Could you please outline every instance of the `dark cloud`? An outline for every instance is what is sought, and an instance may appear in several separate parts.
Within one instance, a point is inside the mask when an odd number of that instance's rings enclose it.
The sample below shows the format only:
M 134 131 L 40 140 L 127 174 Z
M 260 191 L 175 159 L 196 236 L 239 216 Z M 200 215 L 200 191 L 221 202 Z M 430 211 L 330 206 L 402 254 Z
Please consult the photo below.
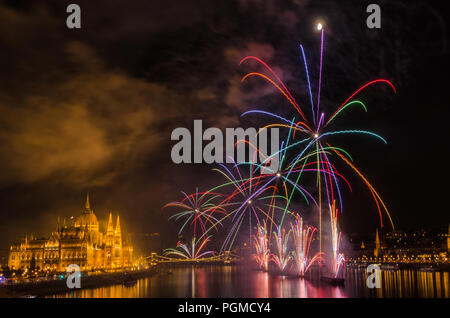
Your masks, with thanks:
M 15 158 L 3 162 L 5 169 L 1 175 L 0 182 L 34 182 L 43 179 L 51 179 L 57 182 L 95 186 L 109 184 L 119 175 L 126 172 L 145 156 L 151 155 L 165 136 L 161 136 L 157 127 L 172 114 L 169 110 L 181 102 L 174 93 L 160 85 L 132 78 L 120 71 L 107 70 L 95 54 L 86 45 L 76 42 L 68 42 L 65 47 L 68 69 L 74 68 L 71 72 L 54 75 L 59 81 L 45 83 L 34 82 L 32 92 L 21 98 L 20 104 L 9 102 L 0 104 L 2 115 L 0 120 L 3 128 L 0 134 L 1 145 L 0 152 L 2 158 Z M 48 65 L 33 64 L 34 72 L 46 72 Z

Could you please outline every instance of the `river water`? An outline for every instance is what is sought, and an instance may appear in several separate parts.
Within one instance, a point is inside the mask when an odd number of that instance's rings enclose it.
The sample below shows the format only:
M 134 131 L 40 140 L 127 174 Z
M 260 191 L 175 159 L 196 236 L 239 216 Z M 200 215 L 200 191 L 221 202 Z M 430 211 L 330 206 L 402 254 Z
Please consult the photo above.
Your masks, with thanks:
M 309 279 L 284 277 L 271 275 L 265 272 L 257 271 L 244 266 L 202 265 L 204 266 L 192 266 L 174 267 L 170 269 L 163 269 L 155 276 L 141 279 L 133 286 L 116 285 L 91 289 L 79 290 L 49 297 L 100 298 L 131 298 L 166 297 L 170 298 L 225 297 L 265 298 L 286 297 L 336 298 L 359 297 L 438 297 L 450 298 L 450 291 L 449 272 L 423 272 L 415 270 L 409 270 L 381 271 L 381 288 L 369 289 L 366 284 L 367 275 L 364 269 L 358 268 L 346 268 L 345 273 L 345 286 L 331 286 L 318 280 L 318 273 L 312 272 Z

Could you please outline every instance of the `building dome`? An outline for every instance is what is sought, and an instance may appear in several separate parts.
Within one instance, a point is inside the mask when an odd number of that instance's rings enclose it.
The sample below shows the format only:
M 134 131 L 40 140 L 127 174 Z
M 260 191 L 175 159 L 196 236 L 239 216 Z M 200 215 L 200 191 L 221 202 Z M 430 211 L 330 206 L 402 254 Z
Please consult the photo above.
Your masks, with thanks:
M 85 210 L 77 219 L 75 222 L 75 227 L 87 228 L 89 231 L 94 230 L 98 231 L 99 229 L 99 223 L 97 218 L 93 211 L 90 207 L 89 197 L 89 193 L 86 199 Z
M 84 227 L 87 225 L 88 227 L 94 225 L 98 226 L 98 220 L 96 216 L 93 212 L 88 213 L 84 212 L 84 213 L 80 215 L 77 219 L 75 223 L 77 227 L 78 226 Z

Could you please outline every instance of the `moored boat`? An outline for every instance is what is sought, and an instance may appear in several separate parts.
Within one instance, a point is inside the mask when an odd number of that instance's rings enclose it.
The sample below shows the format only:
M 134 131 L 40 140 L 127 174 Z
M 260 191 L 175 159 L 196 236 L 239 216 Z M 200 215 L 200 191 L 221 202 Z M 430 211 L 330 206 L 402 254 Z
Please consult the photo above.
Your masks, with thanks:
M 436 268 L 432 266 L 423 266 L 425 267 L 421 267 L 420 266 L 419 271 L 424 272 L 435 272 L 436 270 Z
M 126 280 L 128 281 L 124 281 L 123 284 L 124 286 L 129 287 L 134 286 L 137 282 L 137 280 Z
M 133 286 L 137 283 L 137 279 L 133 277 L 133 276 L 128 273 L 125 273 L 124 278 L 122 282 L 122 283 L 124 286 L 129 287 Z
M 382 270 L 393 271 L 399 270 L 398 265 L 381 265 L 381 268 Z

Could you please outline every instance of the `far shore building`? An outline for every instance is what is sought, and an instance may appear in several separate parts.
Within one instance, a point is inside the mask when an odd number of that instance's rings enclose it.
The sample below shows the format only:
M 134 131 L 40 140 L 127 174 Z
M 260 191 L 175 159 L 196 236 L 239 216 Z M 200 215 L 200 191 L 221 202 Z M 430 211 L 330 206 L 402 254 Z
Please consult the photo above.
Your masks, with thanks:
M 430 263 L 445 263 L 450 264 L 450 225 L 445 225 L 438 227 L 429 229 L 399 230 L 388 232 L 381 235 L 377 228 L 374 240 L 367 236 L 356 236 L 350 237 L 350 242 L 353 243 L 354 249 L 348 254 L 352 260 L 365 260 L 377 262 L 395 262 Z M 358 242 L 362 242 L 360 246 Z
M 43 270 L 66 271 L 67 266 L 74 264 L 80 266 L 81 270 L 111 270 L 133 266 L 133 248 L 122 231 L 118 214 L 114 225 L 111 212 L 106 226 L 102 231 L 97 218 L 90 206 L 89 195 L 87 195 L 84 212 L 68 225 L 65 220 L 61 225 L 58 218 L 56 230 L 48 237 L 40 238 L 32 234 L 26 235 L 11 245 L 8 261 L 8 265 L 11 270 L 38 269 Z

